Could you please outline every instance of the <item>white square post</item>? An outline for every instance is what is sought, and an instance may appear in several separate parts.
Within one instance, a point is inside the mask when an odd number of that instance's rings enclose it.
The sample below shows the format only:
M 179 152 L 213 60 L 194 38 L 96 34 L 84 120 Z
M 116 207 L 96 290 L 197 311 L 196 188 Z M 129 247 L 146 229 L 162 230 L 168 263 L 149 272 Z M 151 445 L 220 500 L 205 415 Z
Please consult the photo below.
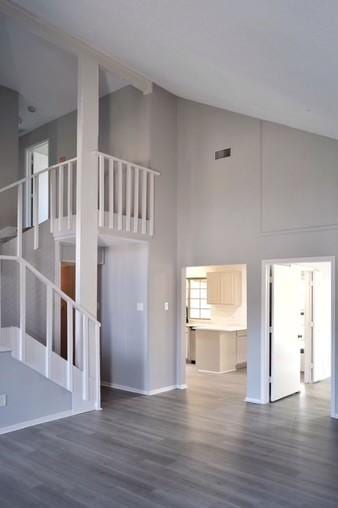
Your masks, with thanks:
M 78 63 L 78 106 L 77 129 L 77 202 L 76 225 L 76 301 L 96 317 L 97 313 L 97 266 L 98 232 L 97 216 L 98 204 L 98 169 L 97 158 L 99 127 L 99 67 L 96 61 L 86 56 L 79 56 Z

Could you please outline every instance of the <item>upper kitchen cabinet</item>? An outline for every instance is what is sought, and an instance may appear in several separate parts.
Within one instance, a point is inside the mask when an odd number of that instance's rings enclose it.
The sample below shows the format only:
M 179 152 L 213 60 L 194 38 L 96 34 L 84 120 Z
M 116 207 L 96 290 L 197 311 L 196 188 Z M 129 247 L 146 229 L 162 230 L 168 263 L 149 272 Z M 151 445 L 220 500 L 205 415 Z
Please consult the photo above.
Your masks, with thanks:
M 242 284 L 241 277 L 241 272 L 237 270 L 232 271 L 216 272 L 207 272 L 207 303 L 211 305 L 224 305 L 239 306 L 241 303 L 241 288 Z

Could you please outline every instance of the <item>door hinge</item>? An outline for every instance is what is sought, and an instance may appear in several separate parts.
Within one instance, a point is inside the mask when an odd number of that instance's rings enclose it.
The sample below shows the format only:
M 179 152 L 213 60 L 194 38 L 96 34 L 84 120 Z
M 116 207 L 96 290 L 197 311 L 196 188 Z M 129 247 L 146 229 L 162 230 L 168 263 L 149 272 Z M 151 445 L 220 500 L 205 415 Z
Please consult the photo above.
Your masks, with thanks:
M 313 328 L 314 326 L 314 322 L 312 321 L 311 320 L 309 324 L 310 328 Z
M 269 333 L 273 333 L 273 327 L 271 326 L 269 326 Z
M 268 383 L 272 384 L 270 383 L 272 383 L 272 378 L 270 375 L 268 378 Z
M 273 282 L 273 278 L 271 275 L 269 278 L 269 282 L 272 283 Z

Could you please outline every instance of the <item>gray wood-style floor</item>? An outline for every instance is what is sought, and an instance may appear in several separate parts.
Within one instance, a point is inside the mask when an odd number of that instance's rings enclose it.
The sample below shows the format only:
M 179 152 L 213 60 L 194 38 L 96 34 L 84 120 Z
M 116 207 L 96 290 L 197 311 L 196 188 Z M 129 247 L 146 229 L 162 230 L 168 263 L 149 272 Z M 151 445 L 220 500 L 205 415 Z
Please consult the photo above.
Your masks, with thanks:
M 305 393 L 268 406 L 244 404 L 246 378 L 244 372 L 222 375 L 197 374 L 195 368 L 189 367 L 189 390 L 172 392 L 150 397 L 137 396 L 115 391 L 103 390 L 103 411 L 85 414 L 5 435 L 0 437 L 0 508 L 35 507 L 145 507 L 219 508 L 224 507 L 291 507 L 338 508 L 338 423 L 329 418 L 329 384 L 321 383 L 307 388 Z

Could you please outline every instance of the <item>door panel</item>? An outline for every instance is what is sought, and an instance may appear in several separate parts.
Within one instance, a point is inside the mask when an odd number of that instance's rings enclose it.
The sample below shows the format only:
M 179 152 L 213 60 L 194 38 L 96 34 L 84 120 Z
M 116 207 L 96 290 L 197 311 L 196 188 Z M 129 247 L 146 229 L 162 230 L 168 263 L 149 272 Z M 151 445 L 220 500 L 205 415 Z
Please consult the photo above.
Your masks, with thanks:
M 295 270 L 292 266 L 280 265 L 273 265 L 272 270 L 272 290 L 271 294 L 272 298 L 271 307 L 272 328 L 271 339 L 271 391 L 270 400 L 275 401 L 284 397 L 291 395 L 300 391 L 300 350 L 297 335 L 298 317 L 297 298 L 295 289 L 300 279 L 299 271 Z
M 313 272 L 313 382 L 329 378 L 331 374 L 331 271 L 329 263 L 323 263 L 323 266 Z

